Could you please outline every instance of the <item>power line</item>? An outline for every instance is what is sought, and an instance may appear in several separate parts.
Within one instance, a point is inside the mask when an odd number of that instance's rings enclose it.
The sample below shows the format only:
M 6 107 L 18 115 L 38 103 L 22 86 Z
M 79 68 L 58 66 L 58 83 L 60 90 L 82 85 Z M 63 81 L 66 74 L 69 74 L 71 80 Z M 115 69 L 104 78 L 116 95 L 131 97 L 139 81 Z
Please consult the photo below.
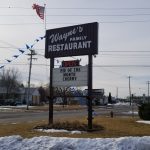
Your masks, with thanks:
M 150 52 L 150 51 L 146 50 L 148 51 L 143 50 L 145 51 L 138 51 L 140 50 L 136 51 L 138 50 L 134 51 L 119 51 L 113 50 L 115 51 L 111 50 L 101 50 L 98 52 L 114 52 L 112 53 L 120 52 L 118 53 L 122 52 L 121 53 L 127 52 L 131 53 L 138 52 L 145 52 L 143 53 L 148 52 Z
M 2 40 L 0 40 L 0 44 L 1 43 L 8 45 L 13 48 L 18 49 L 18 47 L 12 44 Z
M 52 15 L 47 14 L 46 16 L 48 17 L 49 16 L 60 17 L 65 16 L 63 17 L 78 16 L 76 17 L 80 16 L 79 17 L 83 16 L 87 17 L 85 16 L 93 16 L 108 17 L 115 17 L 122 16 L 120 17 L 125 16 L 129 16 L 127 17 L 132 16 L 150 16 L 150 14 L 146 13 L 148 14 L 50 14 Z M 5 15 L 0 15 L 0 16 L 9 17 L 34 17 L 37 15 L 26 15 L 22 14 L 21 16 L 21 14 L 17 15 L 19 14 L 15 15 L 17 14 L 11 15 L 13 14 L 9 14 Z
M 133 55 L 129 54 L 117 54 L 109 53 L 105 54 L 101 53 L 100 55 L 99 53 L 99 56 L 106 55 L 110 56 L 108 55 L 115 56 L 150 56 L 150 54 L 146 54 L 145 52 L 145 54 L 141 54 L 141 55 L 137 53 L 138 54 L 131 54 Z
M 149 7 L 144 7 L 130 8 L 125 7 L 127 8 L 123 7 L 125 8 L 108 8 L 96 7 L 90 8 L 92 7 L 79 7 L 81 8 L 73 7 L 70 8 L 66 7 L 62 8 L 58 7 L 52 8 L 49 7 L 45 9 L 72 9 L 70 10 L 75 9 L 81 9 L 85 10 L 83 9 L 87 10 L 85 9 L 90 10 L 95 10 L 99 9 L 104 10 L 133 10 L 131 9 L 135 10 L 139 9 L 140 10 L 145 10 L 150 9 Z
M 18 7 L 9 6 L 5 7 L 0 7 L 0 9 L 32 9 L 29 7 Z
M 108 68 L 119 68 L 124 67 L 127 68 L 125 67 L 135 68 L 133 67 L 138 68 L 149 68 L 150 66 L 150 65 L 132 65 L 128 64 L 130 65 L 93 65 L 93 67 L 98 68 L 104 67 L 105 69 L 105 67 Z M 50 65 L 44 64 L 33 64 L 31 65 L 38 66 L 48 66 Z M 29 64 L 19 63 L 14 63 L 12 64 L 10 65 L 27 65 Z M 57 66 L 61 66 L 59 65 L 54 65 Z
M 150 22 L 150 20 L 133 20 L 135 21 L 131 20 L 126 20 L 122 21 L 102 21 L 98 23 L 103 23 L 101 24 L 105 23 L 103 24 L 108 24 L 115 23 L 113 24 L 118 23 L 143 23 Z
M 120 50 L 99 50 L 99 53 L 109 53 L 110 51 L 111 53 L 137 53 L 138 52 L 138 53 L 150 53 L 150 50 L 126 50 L 126 51 L 122 50 L 120 51 Z M 13 49 L 14 48 L 14 46 L 4 47 L 4 46 L 0 46 L 0 48 L 8 49 L 9 48 L 9 49 Z M 45 51 L 45 49 L 42 48 L 36 48 L 36 51 Z M 25 49 L 25 48 L 21 48 L 21 49 Z M 8 43 L 5 42 L 7 45 Z M 9 45 L 10 45 L 10 42 Z M 1 41 L 1 40 L 0 40 Z M 3 42 L 4 42 L 4 41 Z M 43 55 L 44 55 L 44 54 Z
M 130 23 L 146 23 L 150 22 L 150 20 L 126 20 L 122 21 L 99 21 L 100 24 L 115 24 Z M 20 26 L 25 25 L 25 26 L 28 25 L 43 25 L 43 23 L 9 23 L 11 24 L 7 23 L 2 23 L 4 24 L 0 24 L 0 26 L 15 26 L 22 25 Z M 67 25 L 77 24 L 81 24 L 81 21 L 80 23 L 78 22 L 79 23 L 75 22 L 77 23 L 73 22 L 68 23 L 70 22 L 50 22 L 48 23 L 47 21 L 47 25 L 62 25 L 69 24 Z
M 26 25 L 24 26 L 29 25 L 43 25 L 43 23 L 9 23 L 11 24 L 7 23 L 6 24 L 4 23 L 2 24 L 0 24 L 0 26 L 11 26 L 22 25 Z M 56 24 L 57 24 L 57 23 L 56 22 Z
M 142 68 L 143 67 L 148 68 L 146 67 L 150 67 L 150 65 L 100 65 L 102 66 L 98 65 L 96 66 L 92 66 L 94 67 L 98 67 L 96 68 L 103 67 L 107 67 L 114 68 L 127 67 L 135 67 L 136 68 L 141 67 Z
M 55 9 L 53 10 L 58 9 L 63 9 L 61 10 L 66 9 L 67 10 L 68 9 L 69 10 L 76 9 L 79 10 L 77 9 L 90 10 L 98 10 L 96 9 L 105 10 L 149 10 L 150 8 L 150 7 L 116 7 L 112 8 L 98 7 L 46 7 L 46 9 L 51 9 L 51 10 Z M 0 9 L 32 9 L 32 7 L 21 7 L 7 6 L 1 6 Z
M 103 70 L 117 75 L 122 77 L 126 77 L 127 76 L 120 73 L 115 72 L 111 70 L 109 70 L 105 68 L 101 67 L 102 70 L 103 68 Z
M 145 55 L 147 54 L 143 55 L 138 54 L 140 55 L 131 55 L 127 54 L 129 55 L 125 54 L 127 55 L 119 54 L 101 54 L 97 56 L 102 58 L 106 57 L 113 58 L 122 58 L 120 59 L 125 58 L 123 59 L 132 58 L 148 58 L 149 60 L 150 55 L 150 54 Z

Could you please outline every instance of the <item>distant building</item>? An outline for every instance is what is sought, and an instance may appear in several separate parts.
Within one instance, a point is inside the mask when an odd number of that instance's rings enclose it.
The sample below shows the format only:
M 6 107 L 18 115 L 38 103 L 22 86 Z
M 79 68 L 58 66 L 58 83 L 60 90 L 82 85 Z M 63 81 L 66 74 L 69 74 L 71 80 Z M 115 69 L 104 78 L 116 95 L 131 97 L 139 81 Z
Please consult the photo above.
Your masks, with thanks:
M 93 105 L 106 105 L 108 102 L 104 94 L 104 89 L 92 89 L 92 101 Z M 83 95 L 86 95 L 84 96 L 88 95 L 88 89 L 86 89 L 83 91 Z
M 41 96 L 39 92 L 39 88 L 30 88 L 29 93 L 28 92 L 28 88 L 21 87 L 23 88 L 20 88 L 17 90 L 13 92 L 14 93 L 8 96 L 11 98 L 8 98 L 12 100 L 10 101 L 16 102 L 16 101 L 23 104 L 27 104 L 26 103 L 28 99 L 29 105 L 40 105 L 41 103 Z M 2 105 L 6 104 L 7 101 L 8 103 L 8 99 L 6 99 L 6 95 L 7 93 L 6 88 L 0 87 L 0 104 Z

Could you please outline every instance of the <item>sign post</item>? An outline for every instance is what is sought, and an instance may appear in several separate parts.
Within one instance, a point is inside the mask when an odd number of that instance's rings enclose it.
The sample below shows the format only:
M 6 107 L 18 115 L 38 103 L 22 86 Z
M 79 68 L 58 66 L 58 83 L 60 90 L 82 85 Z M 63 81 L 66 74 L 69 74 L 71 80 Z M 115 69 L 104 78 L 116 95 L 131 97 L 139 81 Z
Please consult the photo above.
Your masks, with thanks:
M 93 60 L 92 55 L 88 55 L 88 129 L 91 130 L 92 128 L 92 118 L 93 120 L 92 113 L 92 77 L 93 69 L 92 71 Z
M 53 124 L 53 81 L 52 83 L 53 79 L 53 74 L 54 62 L 54 58 L 51 58 L 50 61 L 50 82 L 49 87 L 50 91 L 49 95 L 50 93 L 49 102 L 49 124 Z

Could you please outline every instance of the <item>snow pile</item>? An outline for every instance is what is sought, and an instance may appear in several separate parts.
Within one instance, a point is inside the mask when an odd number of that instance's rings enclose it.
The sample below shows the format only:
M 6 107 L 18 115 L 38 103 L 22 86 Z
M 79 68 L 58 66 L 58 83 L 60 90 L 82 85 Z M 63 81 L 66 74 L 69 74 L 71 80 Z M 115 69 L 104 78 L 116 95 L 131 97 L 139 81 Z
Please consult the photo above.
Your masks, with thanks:
M 11 108 L 0 106 L 0 110 L 10 110 Z
M 138 120 L 140 121 L 135 121 L 139 123 L 150 124 L 150 121 Z
M 130 103 L 128 102 L 119 102 L 112 105 L 121 106 L 127 105 L 125 106 L 130 106 Z
M 130 137 L 112 138 L 97 138 L 93 139 L 87 138 L 88 139 L 78 138 L 59 138 L 43 136 L 39 137 L 35 137 L 30 139 L 24 139 L 20 136 L 10 136 L 6 137 L 1 137 L 0 140 L 0 150 L 28 150 L 26 149 L 35 150 L 150 150 L 150 136 L 138 137 Z
M 28 106 L 26 105 L 22 105 L 12 106 L 9 105 L 5 106 L 0 106 L 0 109 L 8 109 L 21 108 L 26 108 Z M 29 106 L 31 108 L 35 106 Z
M 49 133 L 57 133 L 55 132 L 62 133 L 66 133 L 77 134 L 81 134 L 81 131 L 73 131 L 63 130 L 49 129 L 36 129 L 36 131 L 44 132 Z
M 138 112 L 136 111 L 132 111 L 134 112 L 130 111 L 128 112 L 122 112 L 122 114 L 131 114 L 138 115 Z

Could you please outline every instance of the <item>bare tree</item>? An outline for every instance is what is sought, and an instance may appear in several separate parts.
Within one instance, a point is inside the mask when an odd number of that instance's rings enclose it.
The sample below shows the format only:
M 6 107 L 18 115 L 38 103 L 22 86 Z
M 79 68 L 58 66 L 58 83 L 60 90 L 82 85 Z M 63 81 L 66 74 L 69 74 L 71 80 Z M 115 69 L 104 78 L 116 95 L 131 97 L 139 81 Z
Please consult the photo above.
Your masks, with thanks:
M 109 103 L 111 104 L 112 102 L 112 97 L 110 92 L 109 91 L 108 102 Z
M 38 90 L 40 94 L 40 103 L 45 102 L 46 102 L 46 91 L 45 90 L 42 86 L 38 88 Z
M 21 82 L 19 80 L 21 76 L 18 70 L 13 68 L 5 70 L 4 69 L 1 73 L 0 71 L 0 86 L 6 89 L 6 98 L 7 98 L 18 89 L 21 84 Z

